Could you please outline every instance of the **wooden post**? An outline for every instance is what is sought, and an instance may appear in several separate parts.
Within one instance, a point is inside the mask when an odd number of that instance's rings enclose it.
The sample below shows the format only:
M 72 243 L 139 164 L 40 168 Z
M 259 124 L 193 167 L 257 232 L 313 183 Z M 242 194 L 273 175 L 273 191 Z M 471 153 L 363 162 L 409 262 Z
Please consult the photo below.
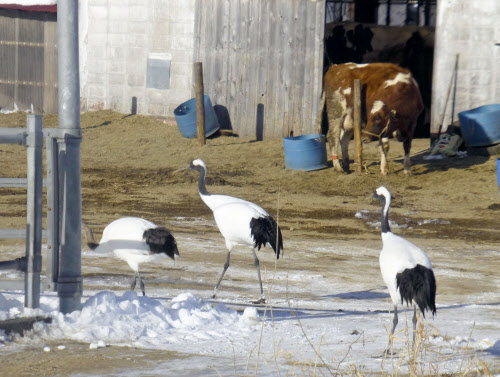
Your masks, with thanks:
M 362 155 L 361 132 L 361 84 L 359 78 L 354 81 L 354 120 L 354 136 L 356 148 L 355 163 L 356 167 L 355 169 L 356 173 L 362 173 L 362 164 L 363 160 Z
M 204 146 L 206 144 L 205 133 L 205 120 L 204 97 L 204 90 L 203 79 L 202 62 L 195 62 L 194 65 L 195 91 L 196 104 L 197 118 L 197 128 L 198 142 L 200 146 Z

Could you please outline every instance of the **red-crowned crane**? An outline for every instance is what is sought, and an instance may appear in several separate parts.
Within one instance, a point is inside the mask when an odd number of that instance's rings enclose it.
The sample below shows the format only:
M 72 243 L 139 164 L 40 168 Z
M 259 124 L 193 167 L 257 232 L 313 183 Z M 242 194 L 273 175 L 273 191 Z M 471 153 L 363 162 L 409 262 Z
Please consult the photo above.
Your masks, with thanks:
M 82 222 L 82 226 L 83 234 L 86 239 L 89 248 L 99 253 L 108 253 L 113 252 L 116 257 L 127 262 L 131 269 L 135 272 L 134 277 L 131 283 L 131 290 L 134 290 L 138 279 L 141 290 L 145 296 L 145 285 L 139 273 L 139 266 L 141 263 L 154 261 L 167 256 L 174 260 L 175 255 L 179 256 L 176 240 L 167 228 L 158 226 L 150 221 L 141 218 L 131 217 L 124 217 L 116 220 L 107 225 L 103 232 L 100 244 L 95 241 L 92 231 L 88 225 Z
M 281 231 L 276 222 L 264 209 L 254 203 L 237 198 L 225 195 L 221 195 L 209 194 L 205 185 L 207 170 L 205 163 L 200 159 L 196 159 L 191 162 L 188 167 L 179 169 L 182 170 L 187 168 L 198 171 L 199 175 L 198 187 L 200 196 L 206 205 L 212 210 L 214 218 L 219 229 L 224 238 L 228 252 L 226 261 L 224 265 L 222 273 L 214 289 L 212 296 L 214 298 L 221 282 L 230 264 L 230 254 L 233 248 L 238 244 L 250 246 L 252 251 L 260 285 L 261 297 L 258 302 L 265 303 L 265 297 L 262 285 L 259 262 L 254 248 L 260 248 L 268 244 L 272 247 L 278 260 L 283 247 L 282 236 Z
M 382 238 L 383 246 L 379 257 L 380 267 L 383 279 L 389 291 L 394 307 L 393 326 L 391 332 L 392 336 L 398 322 L 398 315 L 397 306 L 399 302 L 414 306 L 413 327 L 413 344 L 415 339 L 417 319 L 416 308 L 417 304 L 424 317 L 426 309 L 430 311 L 434 317 L 436 313 L 435 299 L 436 291 L 436 283 L 430 260 L 424 251 L 409 241 L 392 233 L 389 226 L 388 214 L 391 201 L 391 193 L 383 186 L 374 191 L 374 197 L 382 202 L 381 219 Z

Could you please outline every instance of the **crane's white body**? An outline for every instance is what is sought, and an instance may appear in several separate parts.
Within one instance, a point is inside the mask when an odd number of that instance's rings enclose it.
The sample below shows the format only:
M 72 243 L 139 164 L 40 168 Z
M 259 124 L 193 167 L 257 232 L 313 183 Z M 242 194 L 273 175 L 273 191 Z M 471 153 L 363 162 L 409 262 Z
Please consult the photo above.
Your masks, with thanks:
M 144 219 L 133 217 L 126 217 L 115 220 L 105 227 L 99 246 L 94 250 L 99 253 L 112 253 L 118 258 L 123 260 L 128 263 L 132 270 L 138 272 L 140 263 L 155 261 L 166 257 L 165 253 L 151 254 L 150 249 L 143 238 L 144 231 L 159 227 L 150 221 Z
M 396 275 L 402 272 L 406 269 L 412 269 L 419 264 L 432 270 L 432 265 L 430 260 L 423 250 L 405 239 L 396 235 L 391 232 L 382 233 L 383 247 L 379 257 L 380 268 L 383 279 L 388 289 L 394 305 L 398 305 L 401 299 L 400 293 L 396 283 Z
M 251 233 L 250 223 L 253 218 L 259 218 L 269 216 L 267 212 L 256 204 L 237 198 L 225 195 L 204 195 L 200 194 L 201 198 L 205 203 L 213 212 L 214 218 L 221 233 L 225 239 L 226 247 L 230 250 L 238 244 L 254 247 L 254 240 Z

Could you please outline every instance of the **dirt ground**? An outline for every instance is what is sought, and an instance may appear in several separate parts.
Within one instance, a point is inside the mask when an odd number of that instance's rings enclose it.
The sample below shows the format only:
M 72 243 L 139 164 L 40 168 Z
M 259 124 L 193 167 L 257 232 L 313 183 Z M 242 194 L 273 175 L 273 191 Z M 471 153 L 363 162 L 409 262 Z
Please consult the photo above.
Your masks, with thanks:
M 278 220 L 285 240 L 322 239 L 374 247 L 380 244 L 380 231 L 355 217 L 356 212 L 367 209 L 373 222 L 379 220 L 379 202 L 371 198 L 373 191 L 380 185 L 386 186 L 394 196 L 390 218 L 399 224 L 435 219 L 440 221 L 404 229 L 404 236 L 424 246 L 445 246 L 459 249 L 465 246 L 498 250 L 500 242 L 500 196 L 496 182 L 496 157 L 473 156 L 440 160 L 423 160 L 429 149 L 429 139 L 414 139 L 412 151 L 412 177 L 403 175 L 402 144 L 391 140 L 388 176 L 380 176 L 378 154 L 375 142 L 364 146 L 366 165 L 363 174 L 338 174 L 331 168 L 310 172 L 285 170 L 282 141 L 258 141 L 229 136 L 215 135 L 201 148 L 195 139 L 182 139 L 174 121 L 135 115 L 131 116 L 108 111 L 81 114 L 83 137 L 81 146 L 82 218 L 94 228 L 98 240 L 105 225 L 117 218 L 125 216 L 143 217 L 170 228 L 173 233 L 187 231 L 180 218 L 201 218 L 211 222 L 212 214 L 197 195 L 197 173 L 191 171 L 173 172 L 196 158 L 202 158 L 208 166 L 207 188 L 210 193 L 221 193 L 239 197 L 258 203 Z M 0 375 L 37 376 L 47 360 L 55 370 L 44 375 L 66 375 L 87 370 L 67 355 L 57 359 L 57 353 L 42 354 L 37 350 L 25 350 L 20 361 L 17 356 L 0 354 Z M 23 228 L 25 224 L 25 189 L 0 188 L 0 228 Z M 25 177 L 26 155 L 24 147 L 0 144 L 0 177 Z M 88 352 L 81 353 L 81 358 L 101 372 L 113 366 L 113 355 Z M 25 127 L 26 113 L 0 115 L 0 127 Z M 57 116 L 47 115 L 43 120 L 45 129 L 57 127 Z M 199 231 L 216 234 L 218 229 L 211 227 Z M 147 351 L 149 361 L 160 356 Z M 1 240 L 6 245 L 23 241 Z M 314 262 L 318 265 L 329 264 L 326 260 Z M 99 358 L 106 358 L 106 366 L 100 364 Z M 494 275 L 498 268 L 491 265 Z M 187 255 L 195 260 L 197 255 Z M 82 351 L 75 349 L 75 355 Z

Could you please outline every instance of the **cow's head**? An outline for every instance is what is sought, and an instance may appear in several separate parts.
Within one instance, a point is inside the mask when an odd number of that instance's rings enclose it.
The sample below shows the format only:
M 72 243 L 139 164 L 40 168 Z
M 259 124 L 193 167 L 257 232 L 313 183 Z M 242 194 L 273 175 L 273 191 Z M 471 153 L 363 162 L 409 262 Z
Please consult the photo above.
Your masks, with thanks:
M 393 110 L 391 111 L 387 105 L 381 101 L 375 101 L 371 109 L 368 113 L 366 126 L 363 132 L 363 136 L 368 142 L 389 136 L 397 127 L 397 113 Z

